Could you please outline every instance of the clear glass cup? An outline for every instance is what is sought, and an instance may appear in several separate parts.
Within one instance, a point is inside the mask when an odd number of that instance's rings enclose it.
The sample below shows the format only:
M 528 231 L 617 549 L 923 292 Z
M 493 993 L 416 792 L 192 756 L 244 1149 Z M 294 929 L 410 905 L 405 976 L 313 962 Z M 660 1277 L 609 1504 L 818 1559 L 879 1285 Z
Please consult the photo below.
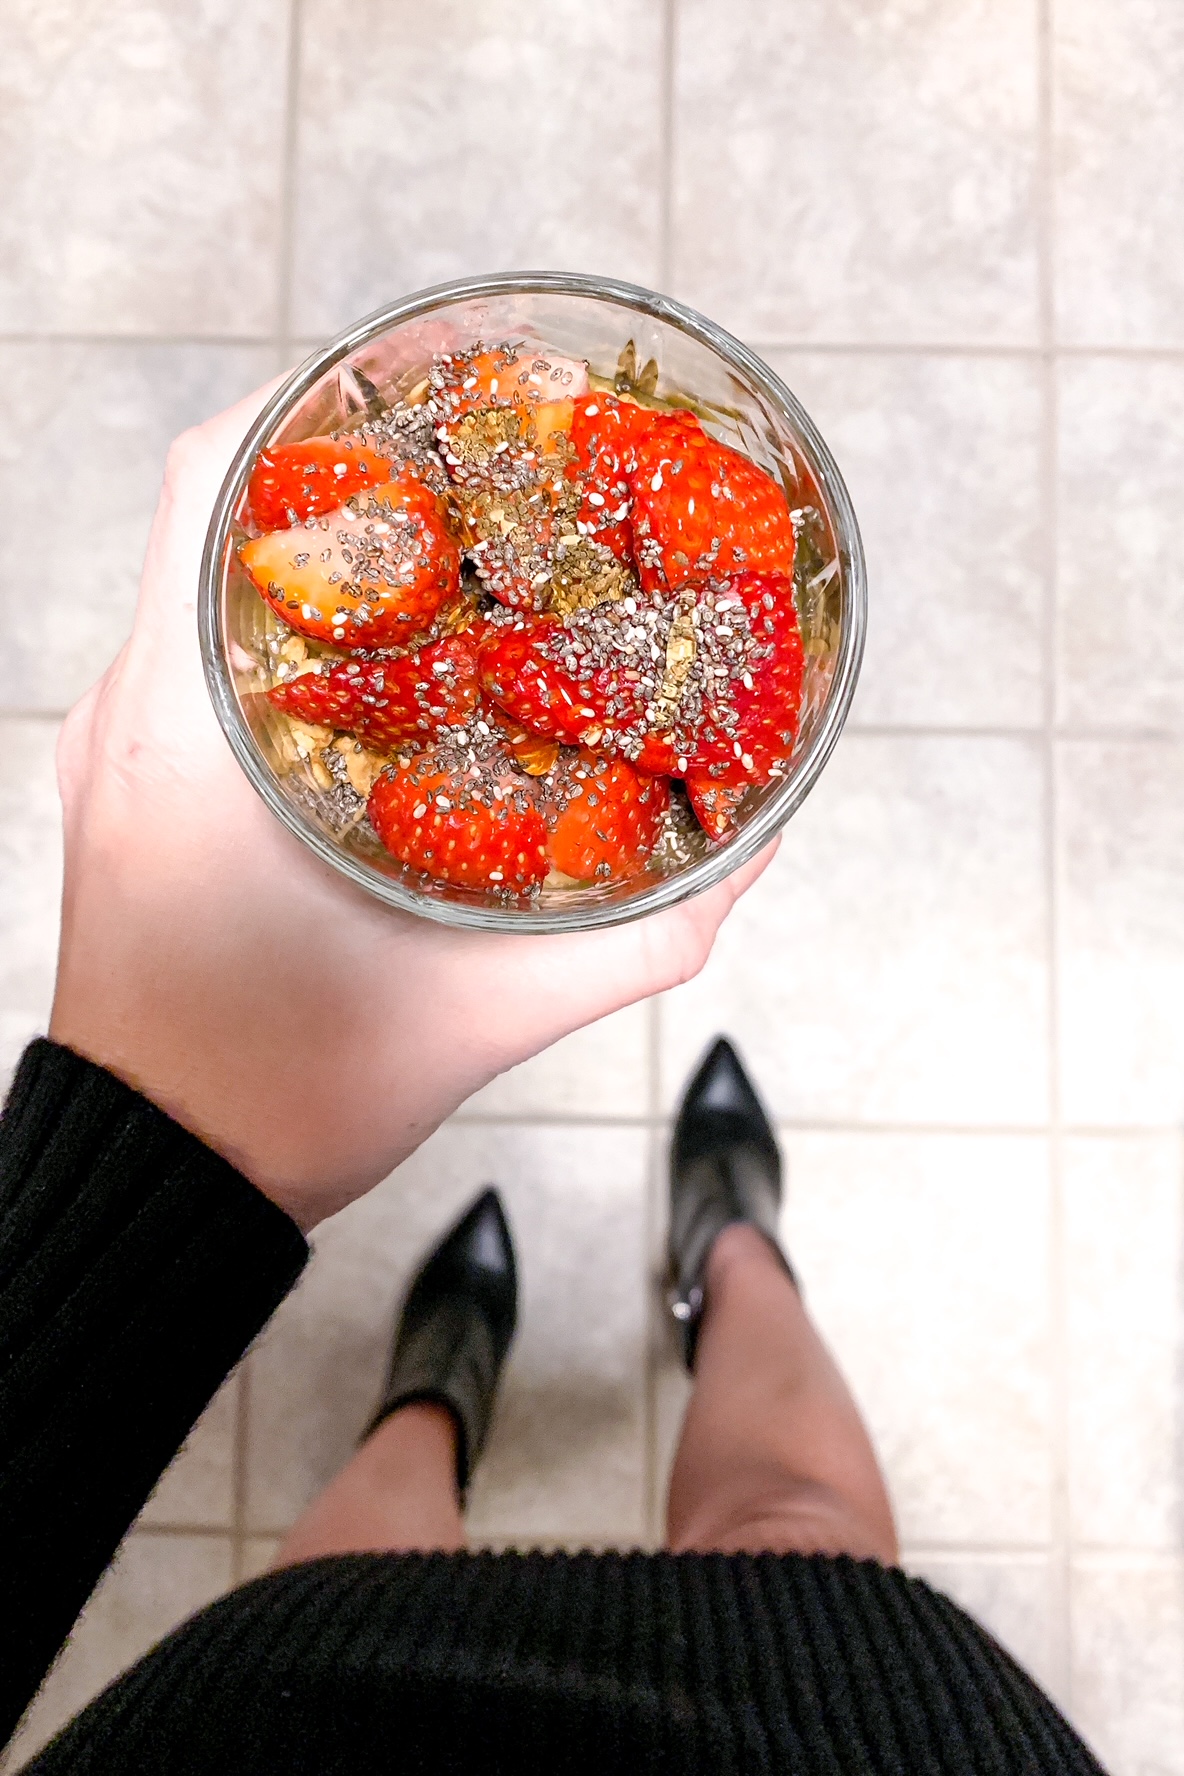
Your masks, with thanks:
M 666 297 L 629 284 L 569 274 L 529 273 L 483 277 L 428 289 L 382 308 L 330 341 L 288 377 L 245 437 L 223 484 L 207 533 L 199 601 L 200 641 L 208 687 L 222 728 L 245 773 L 272 812 L 322 859 L 371 894 L 391 905 L 449 924 L 524 933 L 581 930 L 636 919 L 701 892 L 754 856 L 799 807 L 820 774 L 846 719 L 860 667 L 866 622 L 866 580 L 861 540 L 847 488 L 817 428 L 788 388 L 750 350 L 705 318 Z M 329 797 L 306 762 L 296 757 L 286 720 L 259 694 L 271 683 L 268 638 L 277 625 L 238 561 L 247 483 L 257 450 L 353 425 L 420 384 L 435 354 L 478 341 L 520 341 L 588 361 L 594 377 L 652 400 L 692 408 L 715 437 L 740 449 L 781 479 L 799 530 L 794 592 L 806 657 L 799 736 L 784 777 L 748 793 L 731 837 L 714 844 L 691 823 L 643 874 L 621 883 L 543 889 L 535 900 L 507 904 L 490 892 L 433 882 L 386 852 L 364 822 L 342 832 Z

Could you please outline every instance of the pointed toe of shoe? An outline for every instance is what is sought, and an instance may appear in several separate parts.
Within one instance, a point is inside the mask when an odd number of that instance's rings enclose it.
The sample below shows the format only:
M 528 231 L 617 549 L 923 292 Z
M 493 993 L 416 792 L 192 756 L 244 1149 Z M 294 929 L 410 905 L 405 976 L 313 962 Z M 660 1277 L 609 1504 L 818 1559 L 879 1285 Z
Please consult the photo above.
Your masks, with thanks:
M 703 1305 L 703 1285 L 708 1255 L 719 1233 L 730 1223 L 747 1222 L 760 1230 L 780 1253 L 777 1234 L 781 1196 L 781 1158 L 773 1128 L 732 1043 L 720 1036 L 712 1045 L 688 1085 L 674 1128 L 670 1157 L 669 1273 L 673 1292 L 672 1309 L 682 1328 L 687 1365 L 691 1367 Z
M 457 1429 L 457 1479 L 462 1498 L 474 1465 L 485 1446 L 501 1370 L 517 1325 L 517 1279 L 513 1241 L 502 1201 L 496 1189 L 486 1188 L 434 1249 L 413 1282 L 398 1320 L 383 1398 L 370 1424 L 370 1431 L 401 1406 L 419 1400 L 437 1401 L 451 1410 Z
M 672 1162 L 676 1169 L 713 1153 L 747 1145 L 763 1155 L 770 1169 L 780 1178 L 780 1154 L 771 1123 L 731 1041 L 721 1036 L 715 1040 L 687 1086 L 674 1130 Z

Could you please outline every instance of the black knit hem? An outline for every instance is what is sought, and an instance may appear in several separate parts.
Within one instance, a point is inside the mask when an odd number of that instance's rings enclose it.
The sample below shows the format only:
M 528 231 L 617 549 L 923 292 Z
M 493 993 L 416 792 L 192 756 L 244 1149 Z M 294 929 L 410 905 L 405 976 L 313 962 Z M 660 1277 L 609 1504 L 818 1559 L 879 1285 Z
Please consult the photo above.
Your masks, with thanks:
M 872 1562 L 818 1556 L 531 1554 L 335 1556 L 266 1575 L 200 1612 L 87 1709 L 29 1767 L 28 1776 L 106 1776 L 133 1768 L 139 1775 L 344 1776 L 385 1770 L 475 1776 L 784 1776 L 1100 1776 L 1099 1766 L 1045 1695 L 970 1618 L 922 1582 Z

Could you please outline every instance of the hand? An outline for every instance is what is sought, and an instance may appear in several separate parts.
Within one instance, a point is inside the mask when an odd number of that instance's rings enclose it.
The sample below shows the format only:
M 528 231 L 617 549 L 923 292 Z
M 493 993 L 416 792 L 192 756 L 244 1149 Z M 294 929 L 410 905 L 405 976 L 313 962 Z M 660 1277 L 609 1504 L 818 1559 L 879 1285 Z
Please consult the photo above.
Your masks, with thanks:
M 195 610 L 203 536 L 223 474 L 271 386 L 175 441 L 151 533 L 133 631 L 118 659 L 66 718 L 57 757 L 65 823 L 63 927 L 50 1036 L 123 1077 L 238 1167 L 306 1230 L 376 1184 L 478 1087 L 580 1026 L 697 973 L 731 905 L 766 865 L 773 849 L 708 893 L 646 921 L 577 936 L 505 936 L 450 929 L 373 901 L 315 858 L 270 814 L 244 777 L 217 724 L 200 667 Z

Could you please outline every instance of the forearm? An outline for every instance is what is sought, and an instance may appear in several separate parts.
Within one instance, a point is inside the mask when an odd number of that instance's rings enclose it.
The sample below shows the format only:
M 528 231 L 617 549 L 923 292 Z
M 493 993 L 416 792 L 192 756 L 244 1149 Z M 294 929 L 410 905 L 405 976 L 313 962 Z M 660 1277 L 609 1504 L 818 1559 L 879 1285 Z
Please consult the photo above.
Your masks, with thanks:
M 228 1164 L 109 1073 L 50 1043 L 35 1043 L 24 1057 L 0 1126 L 0 1526 L 4 1580 L 0 1610 L 0 1743 L 7 1739 L 122 1537 L 205 1405 L 294 1282 L 308 1255 L 297 1227 Z

